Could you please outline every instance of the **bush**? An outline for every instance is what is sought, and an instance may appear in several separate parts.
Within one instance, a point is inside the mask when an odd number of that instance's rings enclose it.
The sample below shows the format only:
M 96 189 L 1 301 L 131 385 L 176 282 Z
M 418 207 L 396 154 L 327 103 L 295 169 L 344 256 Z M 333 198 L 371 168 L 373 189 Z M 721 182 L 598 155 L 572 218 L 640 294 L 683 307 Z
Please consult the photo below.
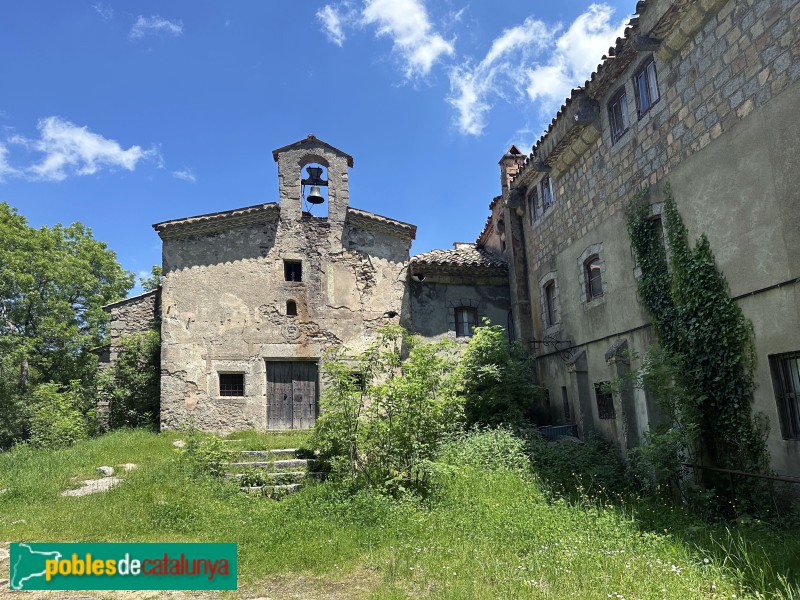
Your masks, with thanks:
M 468 425 L 480 424 L 496 426 L 500 424 L 515 425 L 530 423 L 536 420 L 536 411 L 539 406 L 542 393 L 540 388 L 533 384 L 532 360 L 519 341 L 509 345 L 504 328 L 492 325 L 486 319 L 485 326 L 476 328 L 458 364 L 457 377 L 461 393 L 465 399 L 465 417 Z
M 333 477 L 348 478 L 351 482 L 381 488 L 393 494 L 423 486 L 426 479 L 426 467 L 434 457 L 440 443 L 446 434 L 460 427 L 462 420 L 462 400 L 455 392 L 452 381 L 456 358 L 452 342 L 421 344 L 400 327 L 391 326 L 381 329 L 379 340 L 362 354 L 349 358 L 340 348 L 327 353 L 323 369 L 326 385 L 321 398 L 321 415 L 315 428 L 312 444 L 332 465 Z M 405 350 L 408 358 L 401 359 Z
M 68 446 L 78 440 L 87 438 L 93 430 L 95 411 L 87 407 L 90 402 L 84 397 L 80 382 L 74 380 L 66 391 L 60 391 L 57 384 L 40 384 L 31 395 L 30 420 L 30 444 L 42 448 L 56 448 Z
M 109 427 L 116 428 L 123 426 L 157 428 L 159 420 L 160 384 L 160 333 L 156 330 L 150 330 L 145 332 L 122 336 L 118 356 L 110 368 L 100 373 L 97 382 L 98 398 L 109 402 Z

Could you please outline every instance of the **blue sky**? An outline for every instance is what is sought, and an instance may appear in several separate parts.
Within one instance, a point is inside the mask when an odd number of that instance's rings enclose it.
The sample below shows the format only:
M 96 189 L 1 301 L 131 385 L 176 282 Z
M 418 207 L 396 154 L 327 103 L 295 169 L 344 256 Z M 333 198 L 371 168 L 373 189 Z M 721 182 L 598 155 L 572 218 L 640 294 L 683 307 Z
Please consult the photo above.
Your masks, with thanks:
M 270 151 L 313 134 L 355 157 L 350 179 L 351 205 L 418 225 L 412 254 L 450 246 L 453 241 L 474 241 L 484 225 L 490 200 L 499 193 L 498 159 L 513 142 L 527 153 L 570 91 L 586 79 L 632 15 L 634 1 L 593 4 L 581 1 L 510 3 L 446 0 L 343 0 L 332 3 L 290 0 L 133 2 L 30 1 L 5 3 L 0 10 L 0 199 L 16 207 L 35 226 L 81 221 L 114 250 L 125 268 L 140 274 L 160 262 L 160 242 L 150 224 L 164 220 L 277 200 L 277 170 Z

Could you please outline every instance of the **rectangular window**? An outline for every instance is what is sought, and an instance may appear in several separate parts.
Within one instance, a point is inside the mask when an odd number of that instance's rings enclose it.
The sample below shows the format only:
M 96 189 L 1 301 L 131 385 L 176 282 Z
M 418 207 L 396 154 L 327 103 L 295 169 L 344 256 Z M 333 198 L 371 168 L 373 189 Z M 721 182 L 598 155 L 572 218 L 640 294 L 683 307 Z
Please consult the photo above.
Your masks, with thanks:
M 783 440 L 800 440 L 800 351 L 791 353 L 769 356 L 769 360 Z
M 541 185 L 543 204 L 543 209 L 545 210 L 550 207 L 554 204 L 554 196 L 552 188 L 552 182 L 550 176 L 545 176 L 542 181 Z
M 608 109 L 609 122 L 611 133 L 612 143 L 617 141 L 628 130 L 629 126 L 627 107 L 627 97 L 624 86 L 609 100 Z
M 639 117 L 643 116 L 660 98 L 657 82 L 654 60 L 652 58 L 636 72 L 633 79 Z
M 534 186 L 530 193 L 528 197 L 529 207 L 532 222 L 537 220 L 539 217 L 539 201 L 538 186 Z
M 564 415 L 565 422 L 569 422 L 571 419 L 570 407 L 567 389 L 564 385 L 561 389 L 562 395 L 562 399 Z
M 611 382 L 599 382 L 594 384 L 594 388 L 596 397 L 599 418 L 608 420 L 616 418 L 615 408 L 614 407 L 613 396 L 610 392 L 604 391 Z
M 298 260 L 284 260 L 284 269 L 285 281 L 298 282 L 302 281 L 302 262 Z
M 456 337 L 468 337 L 472 336 L 475 327 L 477 323 L 477 313 L 476 308 L 466 307 L 455 308 Z
M 219 373 L 219 396 L 244 396 L 244 374 L 240 373 Z
M 555 285 L 553 281 L 549 281 L 544 288 L 547 327 L 553 326 L 556 322 L 554 303 L 555 301 L 554 294 L 555 296 Z

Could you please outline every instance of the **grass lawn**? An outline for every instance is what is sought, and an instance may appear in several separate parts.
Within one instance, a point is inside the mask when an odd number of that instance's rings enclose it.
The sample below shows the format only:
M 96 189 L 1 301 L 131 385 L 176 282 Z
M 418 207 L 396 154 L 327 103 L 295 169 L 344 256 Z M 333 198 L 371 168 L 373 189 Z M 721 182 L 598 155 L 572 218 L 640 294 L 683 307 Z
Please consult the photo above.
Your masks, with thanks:
M 615 598 L 695 598 L 771 597 L 781 574 L 795 578 L 800 546 L 797 535 L 754 529 L 733 532 L 718 530 L 677 517 L 677 529 L 656 530 L 654 514 L 636 519 L 630 509 L 547 500 L 534 480 L 511 473 L 466 471 L 444 478 L 433 496 L 425 500 L 394 501 L 366 491 L 352 495 L 330 483 L 313 485 L 280 502 L 240 494 L 233 483 L 206 478 L 195 480 L 186 475 L 172 442 L 179 434 L 155 434 L 142 431 L 119 431 L 57 451 L 19 449 L 0 456 L 0 541 L 226 541 L 238 543 L 240 596 L 313 598 Z M 137 463 L 139 468 L 125 475 L 126 482 L 108 492 L 84 497 L 61 497 L 60 491 L 75 486 L 74 479 L 93 476 L 95 466 Z M 245 434 L 247 448 L 301 447 L 306 439 L 294 434 Z M 8 577 L 6 564 L 0 578 Z M 785 598 L 792 592 L 784 585 Z

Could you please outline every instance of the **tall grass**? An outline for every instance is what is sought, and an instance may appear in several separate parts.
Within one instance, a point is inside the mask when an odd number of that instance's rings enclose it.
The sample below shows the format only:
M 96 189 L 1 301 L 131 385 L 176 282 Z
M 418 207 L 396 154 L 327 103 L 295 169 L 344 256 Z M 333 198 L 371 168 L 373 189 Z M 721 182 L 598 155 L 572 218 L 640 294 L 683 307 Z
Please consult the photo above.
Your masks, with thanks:
M 451 468 L 438 470 L 429 498 L 396 501 L 366 490 L 353 493 L 330 482 L 312 486 L 280 502 L 245 496 L 230 482 L 209 478 L 194 479 L 187 474 L 172 443 L 176 434 L 154 434 L 141 431 L 120 431 L 57 451 L 18 450 L 0 455 L 0 539 L 18 541 L 229 541 L 239 543 L 240 585 L 251 591 L 265 578 L 279 574 L 312 580 L 315 573 L 343 582 L 369 572 L 374 581 L 362 593 L 377 598 L 688 598 L 740 598 L 757 593 L 778 598 L 779 576 L 794 577 L 775 565 L 763 536 L 750 538 L 732 530 L 730 541 L 712 536 L 701 524 L 678 521 L 678 527 L 698 527 L 696 532 L 659 531 L 653 518 L 645 528 L 641 517 L 613 506 L 549 499 L 532 476 L 520 471 L 515 458 L 509 471 L 502 461 L 488 461 L 487 449 L 516 453 L 514 446 L 501 439 L 468 443 L 466 450 L 451 448 Z M 137 462 L 138 466 L 122 484 L 106 493 L 77 498 L 59 496 L 61 490 L 74 484 L 71 478 L 91 476 L 96 465 Z M 796 538 L 783 540 L 781 551 L 798 554 L 800 544 Z M 786 583 L 783 597 L 791 597 Z

